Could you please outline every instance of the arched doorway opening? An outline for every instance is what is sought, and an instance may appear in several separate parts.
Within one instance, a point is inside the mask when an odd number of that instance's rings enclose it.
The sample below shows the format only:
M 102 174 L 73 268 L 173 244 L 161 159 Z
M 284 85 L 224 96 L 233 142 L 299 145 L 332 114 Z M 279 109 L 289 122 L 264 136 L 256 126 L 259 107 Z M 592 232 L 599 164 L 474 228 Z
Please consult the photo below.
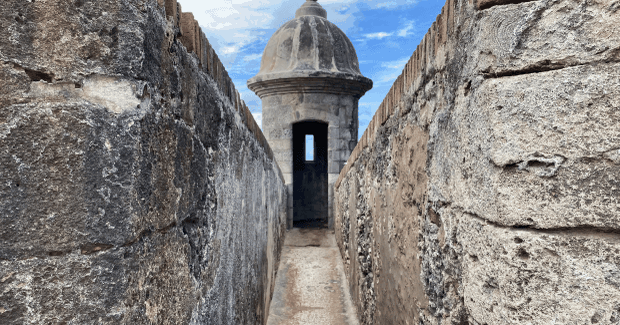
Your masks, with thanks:
M 293 124 L 293 227 L 327 227 L 328 223 L 328 140 L 328 124 L 315 121 L 306 121 Z

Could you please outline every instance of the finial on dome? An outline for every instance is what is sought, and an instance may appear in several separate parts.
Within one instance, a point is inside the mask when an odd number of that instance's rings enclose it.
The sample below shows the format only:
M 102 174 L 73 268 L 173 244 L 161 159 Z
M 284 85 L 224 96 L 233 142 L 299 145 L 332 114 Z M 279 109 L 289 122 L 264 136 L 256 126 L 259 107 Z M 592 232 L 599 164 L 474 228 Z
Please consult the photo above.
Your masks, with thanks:
M 306 0 L 306 1 L 296 12 L 295 18 L 296 17 L 297 18 L 303 16 L 318 16 L 323 18 L 327 18 L 327 14 L 325 9 L 319 4 L 318 4 L 317 0 Z

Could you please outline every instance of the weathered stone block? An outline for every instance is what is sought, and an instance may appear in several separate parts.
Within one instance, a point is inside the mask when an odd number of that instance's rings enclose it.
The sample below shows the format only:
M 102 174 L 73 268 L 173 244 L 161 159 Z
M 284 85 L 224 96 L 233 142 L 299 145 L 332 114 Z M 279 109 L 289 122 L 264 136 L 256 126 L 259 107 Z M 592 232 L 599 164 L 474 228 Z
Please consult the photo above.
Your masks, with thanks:
M 465 214 L 460 219 L 457 239 L 463 247 L 462 270 L 462 290 L 466 308 L 478 322 L 492 324 L 547 324 L 555 322 L 564 324 L 587 323 L 614 324 L 620 320 L 620 253 L 620 243 L 616 235 L 587 230 L 559 231 L 542 231 L 497 227 Z
M 221 64 L 217 83 L 200 69 L 200 62 L 187 55 L 157 1 L 132 1 L 68 2 L 64 1 L 6 2 L 0 8 L 0 30 L 12 33 L 0 41 L 0 274 L 0 324 L 48 323 L 157 324 L 214 323 L 265 324 L 287 217 L 287 187 L 272 154 L 255 123 L 243 124 L 231 98 L 236 93 Z M 166 1 L 166 16 L 172 12 L 178 3 Z M 198 32 L 191 46 L 202 49 Z M 218 89 L 229 89 L 225 97 Z
M 511 75 L 550 70 L 592 62 L 620 61 L 620 26 L 616 23 L 620 17 L 614 1 L 600 1 L 584 4 L 577 1 L 534 1 L 515 5 L 496 6 L 482 12 L 473 27 L 476 32 L 471 34 L 470 57 L 466 70 L 491 76 Z
M 192 53 L 196 53 L 198 47 L 196 43 L 197 36 L 196 33 L 196 27 L 195 29 L 196 22 L 192 13 L 181 13 L 180 27 L 182 32 L 182 37 L 180 38 L 181 42 L 186 48 L 188 52 Z
M 165 0 L 165 4 L 166 16 L 167 18 L 172 20 L 172 22 L 176 25 L 178 25 L 178 18 L 177 20 L 178 14 L 178 5 L 176 0 Z
M 482 217 L 504 225 L 525 225 L 540 228 L 550 228 L 585 225 L 614 230 L 620 226 L 617 186 L 619 181 L 616 177 L 618 166 L 606 154 L 615 150 L 620 142 L 620 133 L 616 127 L 620 122 L 620 94 L 617 90 L 620 68 L 619 64 L 593 64 L 540 73 L 486 80 L 475 93 L 473 104 L 478 110 L 469 110 L 464 106 L 457 106 L 463 112 L 454 114 L 461 126 L 456 128 L 458 139 L 446 135 L 440 142 L 455 142 L 461 145 L 452 149 L 442 149 L 445 155 L 456 155 L 458 159 L 435 164 L 448 164 L 459 171 L 449 175 L 440 176 L 441 170 L 436 168 L 438 188 L 445 192 L 453 191 L 454 195 L 447 194 L 456 202 Z M 455 191 L 439 185 L 446 181 Z M 490 203 L 488 197 L 495 197 Z M 478 151 L 482 147 L 486 152 Z
M 62 80 L 66 82 L 78 82 L 84 75 L 99 74 L 121 75 L 134 78 L 139 76 L 147 77 L 151 65 L 141 65 L 145 53 L 150 54 L 152 43 L 162 38 L 164 33 L 160 18 L 155 15 L 147 15 L 142 4 L 135 1 L 129 1 L 123 4 L 117 1 L 102 1 L 78 5 L 64 1 L 46 2 L 27 2 L 15 0 L 4 1 L 0 14 L 0 30 L 7 34 L 0 38 L 0 61 L 13 63 L 33 71 L 33 75 L 44 77 L 49 80 Z M 79 33 L 64 33 L 69 30 L 79 30 Z M 142 27 L 145 23 L 151 27 L 146 29 Z M 159 73 L 148 77 L 158 78 Z M 158 9 L 149 7 L 153 12 Z M 142 43 L 146 46 L 134 46 Z

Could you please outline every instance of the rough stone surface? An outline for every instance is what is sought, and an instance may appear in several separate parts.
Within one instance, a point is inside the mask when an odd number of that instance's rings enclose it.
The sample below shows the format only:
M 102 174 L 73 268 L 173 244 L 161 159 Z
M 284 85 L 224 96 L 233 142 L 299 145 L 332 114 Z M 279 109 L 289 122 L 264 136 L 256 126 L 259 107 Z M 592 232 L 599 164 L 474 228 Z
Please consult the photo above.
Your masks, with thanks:
M 384 101 L 336 182 L 334 203 L 336 235 L 353 295 L 363 324 L 620 324 L 620 201 L 620 132 L 620 84 L 619 7 L 616 1 L 467 1 L 449 0 Z
M 196 26 L 194 21 L 184 21 L 176 2 L 127 0 L 97 1 L 6 0 L 0 6 L 0 190 L 0 324 L 263 324 L 266 320 L 286 222 L 287 190 L 272 154 L 257 126 L 238 96 L 219 61 L 201 32 L 181 34 L 180 26 Z M 187 52 L 187 42 L 191 42 L 195 53 Z

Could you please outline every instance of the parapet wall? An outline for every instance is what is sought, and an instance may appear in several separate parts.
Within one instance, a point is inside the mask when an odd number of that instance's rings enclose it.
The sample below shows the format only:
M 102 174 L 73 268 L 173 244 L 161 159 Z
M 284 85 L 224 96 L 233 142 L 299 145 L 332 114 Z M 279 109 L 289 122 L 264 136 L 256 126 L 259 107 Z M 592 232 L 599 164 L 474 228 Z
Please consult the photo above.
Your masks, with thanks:
M 183 13 L 176 1 L 136 0 L 78 1 L 37 1 L 5 0 L 0 6 L 0 215 L 0 324 L 263 324 L 266 320 L 285 229 L 287 196 L 283 178 L 267 142 L 202 31 L 189 13 Z
M 168 18 L 172 20 L 179 29 L 180 33 L 180 41 L 185 46 L 188 51 L 196 54 L 200 63 L 199 65 L 216 83 L 221 92 L 228 98 L 241 117 L 243 122 L 256 138 L 272 160 L 274 157 L 273 152 L 247 106 L 240 96 L 228 74 L 209 42 L 192 13 L 182 13 L 180 4 L 173 0 L 165 0 L 165 4 Z M 158 0 L 160 3 L 164 0 Z
M 617 1 L 471 1 L 449 0 L 384 100 L 341 173 L 335 187 L 335 230 L 352 292 L 363 324 L 616 324 L 620 321 L 620 101 L 620 12 Z

